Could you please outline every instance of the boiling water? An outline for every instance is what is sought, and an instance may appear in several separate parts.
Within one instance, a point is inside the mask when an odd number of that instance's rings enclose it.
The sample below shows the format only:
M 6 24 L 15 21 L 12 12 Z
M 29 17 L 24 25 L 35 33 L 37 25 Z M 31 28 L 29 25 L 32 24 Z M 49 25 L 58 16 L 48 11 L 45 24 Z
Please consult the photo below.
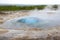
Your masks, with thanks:
M 27 16 L 16 18 L 9 20 L 8 21 L 4 23 L 4 28 L 13 28 L 11 29 L 18 28 L 22 28 L 31 27 L 31 28 L 33 27 L 36 28 L 34 27 L 39 28 L 43 28 L 52 27 L 56 27 L 60 26 L 60 6 L 58 6 L 58 9 L 54 10 L 50 8 L 52 8 L 51 4 L 49 7 L 48 5 L 45 9 L 41 10 L 37 10 L 37 9 L 29 11 L 28 14 L 29 12 L 29 16 Z

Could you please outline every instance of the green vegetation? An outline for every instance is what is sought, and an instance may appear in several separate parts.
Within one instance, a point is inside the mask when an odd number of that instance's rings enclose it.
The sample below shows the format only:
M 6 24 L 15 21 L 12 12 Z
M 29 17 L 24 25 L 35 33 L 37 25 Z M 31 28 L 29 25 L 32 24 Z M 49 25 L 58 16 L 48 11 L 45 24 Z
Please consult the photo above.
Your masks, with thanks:
M 9 5 L 11 6 L 0 6 L 0 11 L 10 11 L 21 10 L 32 10 L 36 8 L 40 10 L 44 8 L 46 5 L 40 5 L 28 6 L 17 6 L 13 5 L 15 6 Z
M 58 7 L 58 5 L 53 5 L 53 8 L 56 10 Z

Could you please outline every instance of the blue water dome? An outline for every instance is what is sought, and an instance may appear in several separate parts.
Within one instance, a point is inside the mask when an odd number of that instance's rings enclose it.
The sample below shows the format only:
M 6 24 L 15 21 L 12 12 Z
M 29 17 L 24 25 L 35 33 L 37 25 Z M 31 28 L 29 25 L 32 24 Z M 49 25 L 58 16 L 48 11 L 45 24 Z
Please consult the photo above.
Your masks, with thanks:
M 40 21 L 42 21 L 37 18 L 33 17 L 29 17 L 27 18 L 23 18 L 18 20 L 17 22 L 21 23 L 30 24 L 36 24 L 40 22 Z
M 18 18 L 10 20 L 4 23 L 4 28 L 14 29 L 17 28 L 17 29 L 20 28 L 24 28 L 28 27 L 33 28 L 31 27 L 35 28 L 34 27 L 40 28 L 46 26 L 47 22 L 39 18 L 35 17 L 26 17 L 22 18 Z

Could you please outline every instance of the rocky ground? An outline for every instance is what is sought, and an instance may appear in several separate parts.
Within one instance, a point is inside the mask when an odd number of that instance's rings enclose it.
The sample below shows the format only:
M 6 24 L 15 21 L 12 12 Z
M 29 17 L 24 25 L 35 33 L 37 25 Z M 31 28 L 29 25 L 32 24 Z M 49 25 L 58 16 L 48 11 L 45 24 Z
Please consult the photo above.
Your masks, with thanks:
M 38 28 L 26 28 L 28 29 L 24 29 L 14 30 L 2 29 L 0 29 L 0 40 L 60 40 L 60 30 L 59 32 L 60 28 L 52 28 L 47 30 L 43 30 Z
M 60 27 L 56 27 L 47 29 L 34 28 L 27 28 L 15 29 L 6 29 L 0 28 L 0 40 L 60 40 Z M 15 12 L 10 14 L 6 13 L 7 14 L 3 13 L 0 12 L 0 25 L 4 23 L 5 21 L 15 18 L 24 16 L 29 15 L 27 12 Z
M 19 11 L 14 12 L 16 11 L 12 12 L 8 11 L 10 12 L 5 11 L 4 12 L 0 12 L 0 24 L 8 20 L 15 18 L 24 16 L 29 15 L 28 12 L 25 12 L 21 11 L 23 12 Z

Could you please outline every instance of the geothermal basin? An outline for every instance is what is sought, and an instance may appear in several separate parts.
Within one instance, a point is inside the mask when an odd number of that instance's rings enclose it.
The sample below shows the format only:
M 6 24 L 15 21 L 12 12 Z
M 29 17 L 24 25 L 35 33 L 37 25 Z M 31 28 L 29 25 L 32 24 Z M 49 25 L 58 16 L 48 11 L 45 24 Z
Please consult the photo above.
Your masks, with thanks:
M 59 9 L 55 10 L 51 10 L 49 7 L 49 5 L 46 9 L 40 10 L 34 9 L 36 10 L 32 10 L 28 12 L 27 11 L 28 15 L 24 16 L 16 17 L 15 19 L 15 17 L 12 19 L 5 21 L 0 27 L 3 29 L 0 29 L 1 34 L 0 35 L 0 39 L 3 40 L 60 40 L 60 30 L 59 32 L 60 28 L 60 10 Z M 21 13 L 19 12 L 16 13 L 20 13 L 18 15 Z M 15 16 L 17 16 L 16 14 Z M 3 30 L 3 31 L 2 32 L 2 30 Z

